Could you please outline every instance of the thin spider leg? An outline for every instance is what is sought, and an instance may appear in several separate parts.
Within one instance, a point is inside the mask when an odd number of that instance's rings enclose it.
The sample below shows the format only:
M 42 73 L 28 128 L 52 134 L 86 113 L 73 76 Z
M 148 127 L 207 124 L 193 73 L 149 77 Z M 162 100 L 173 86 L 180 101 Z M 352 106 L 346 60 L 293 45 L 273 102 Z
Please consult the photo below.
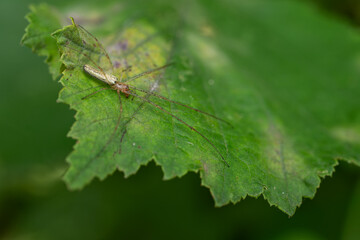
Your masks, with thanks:
M 97 44 L 101 49 L 105 55 L 109 62 L 112 68 L 113 71 L 113 65 L 111 60 L 107 52 L 103 46 L 97 38 L 83 27 L 80 25 L 75 23 L 74 17 L 73 19 L 71 16 L 71 20 L 73 24 L 73 26 L 75 26 L 78 30 L 79 28 L 95 40 Z
M 83 100 L 96 94 L 102 91 L 107 90 L 113 90 L 110 88 L 103 88 L 101 89 L 100 89 L 88 95 L 81 98 L 81 100 Z
M 111 60 L 107 52 L 103 46 L 98 39 L 83 27 L 81 25 L 77 24 L 75 25 L 79 27 L 88 34 L 96 41 L 98 45 L 102 50 L 105 53 L 106 57 L 108 60 L 112 68 L 112 72 L 113 71 L 113 67 L 114 68 Z
M 121 71 L 121 75 L 119 80 L 121 83 L 123 78 L 124 72 L 131 71 L 132 66 L 129 66 L 127 67 Z
M 87 91 L 91 89 L 102 87 L 103 86 L 96 86 L 92 87 L 79 91 L 75 93 L 70 94 L 62 97 L 62 99 L 66 99 L 73 96 L 80 94 Z
M 122 72 L 124 72 L 131 71 L 132 67 L 131 65 L 127 67 L 122 70 Z
M 121 71 L 121 74 L 119 80 L 121 83 L 124 73 L 124 71 Z
M 127 133 L 127 129 L 125 127 L 124 129 L 121 136 L 120 140 L 120 144 L 119 149 L 118 151 L 113 153 L 113 157 L 117 152 L 117 154 L 121 154 L 122 150 L 122 143 L 126 133 Z
M 138 78 L 151 73 L 161 70 L 173 64 L 171 63 L 164 65 L 160 67 L 149 70 L 136 75 L 132 77 L 130 77 L 124 80 L 124 83 L 132 81 Z
M 123 110 L 122 99 L 121 101 L 121 96 L 120 92 L 116 92 L 118 93 L 119 101 L 119 107 L 120 111 L 118 121 L 116 126 L 114 130 L 116 133 L 116 131 L 118 128 L 120 124 L 121 119 Z
M 229 167 L 231 167 L 230 166 L 223 156 L 220 152 L 210 140 L 197 130 L 193 127 L 178 117 L 174 115 L 160 106 L 156 104 L 148 99 L 138 95 L 132 92 L 127 93 L 138 98 L 139 98 L 145 101 L 159 109 L 165 113 L 168 114 L 179 121 L 185 125 L 189 128 L 197 133 L 211 145 L 221 157 L 225 164 Z
M 129 87 L 138 91 L 140 91 L 154 96 L 162 99 L 182 106 L 193 110 L 198 112 L 204 114 L 221 121 L 227 124 L 232 127 L 232 125 L 228 122 L 227 121 L 216 116 L 198 109 L 192 107 L 182 103 L 172 100 L 161 95 L 157 94 L 153 92 L 152 92 L 137 88 L 133 86 L 128 85 Z
M 84 132 L 87 132 L 88 129 L 97 124 L 103 122 L 105 122 L 119 118 L 117 117 L 106 117 L 108 118 L 104 118 L 93 121 L 87 125 L 81 128 L 80 130 Z M 143 123 L 136 118 L 137 117 L 132 117 L 132 119 L 136 120 L 137 122 L 141 123 Z M 96 131 L 96 129 L 95 129 L 91 131 Z M 126 118 L 122 117 L 124 118 L 122 119 L 128 119 Z M 88 132 L 90 132 L 89 130 Z

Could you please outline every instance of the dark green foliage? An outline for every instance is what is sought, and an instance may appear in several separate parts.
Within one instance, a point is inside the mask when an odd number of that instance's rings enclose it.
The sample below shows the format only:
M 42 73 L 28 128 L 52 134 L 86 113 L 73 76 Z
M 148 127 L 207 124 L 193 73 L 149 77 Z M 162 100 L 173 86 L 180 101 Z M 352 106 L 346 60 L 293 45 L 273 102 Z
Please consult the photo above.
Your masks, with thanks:
M 360 85 L 357 80 L 359 73 L 360 39 L 357 33 L 348 27 L 317 15 L 314 11 L 301 4 L 288 1 L 274 1 L 270 3 L 266 0 L 253 2 L 243 1 L 192 1 L 166 5 L 154 3 L 148 9 L 145 1 L 126 1 L 120 9 L 109 7 L 78 10 L 74 13 L 74 18 L 97 37 L 109 51 L 111 57 L 117 59 L 122 66 L 128 64 L 133 66 L 132 75 L 160 65 L 170 60 L 176 63 L 161 76 L 154 75 L 136 80 L 135 86 L 149 89 L 154 82 L 159 82 L 158 93 L 218 116 L 230 122 L 233 127 L 185 108 L 152 97 L 151 99 L 193 126 L 205 135 L 225 157 L 231 168 L 226 167 L 219 155 L 203 138 L 174 119 L 139 99 L 121 98 L 124 109 L 120 124 L 116 127 L 120 108 L 117 94 L 113 91 L 105 91 L 85 100 L 80 99 L 93 91 L 89 88 L 105 85 L 85 74 L 82 69 L 83 64 L 88 63 L 82 52 L 86 54 L 107 71 L 111 69 L 101 49 L 89 43 L 76 27 L 70 26 L 57 30 L 52 39 L 50 34 L 56 30 L 49 27 L 41 28 L 32 20 L 45 16 L 40 22 L 52 27 L 54 22 L 66 22 L 67 14 L 63 12 L 56 21 L 44 6 L 33 8 L 28 29 L 23 42 L 37 51 L 41 55 L 60 57 L 65 66 L 61 82 L 64 87 L 58 99 L 68 104 L 77 111 L 76 121 L 68 135 L 78 140 L 68 159 L 70 167 L 65 176 L 65 180 L 70 188 L 79 189 L 95 177 L 102 179 L 118 169 L 128 176 L 153 159 L 161 166 L 166 179 L 184 175 L 189 171 L 199 172 L 202 179 L 202 184 L 209 187 L 217 205 L 221 206 L 230 202 L 237 202 L 248 195 L 255 196 L 263 195 L 271 205 L 275 205 L 291 216 L 304 197 L 313 197 L 322 177 L 331 175 L 339 159 L 359 165 L 360 139 L 360 122 L 359 105 Z M 47 61 L 54 76 L 59 68 L 59 61 Z M 44 38 L 28 38 L 35 35 L 34 28 L 44 34 Z M 126 50 L 115 47 L 126 42 Z

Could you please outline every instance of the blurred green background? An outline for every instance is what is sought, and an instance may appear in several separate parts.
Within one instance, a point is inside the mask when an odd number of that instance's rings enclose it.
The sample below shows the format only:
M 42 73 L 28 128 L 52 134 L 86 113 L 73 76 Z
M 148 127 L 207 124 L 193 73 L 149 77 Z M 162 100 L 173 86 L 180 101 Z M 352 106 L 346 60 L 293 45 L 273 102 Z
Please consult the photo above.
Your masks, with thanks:
M 360 239 L 360 168 L 341 162 L 333 176 L 325 179 L 313 200 L 305 199 L 300 209 L 290 218 L 275 207 L 271 207 L 262 197 L 258 199 L 248 198 L 235 205 L 216 208 L 208 189 L 200 186 L 199 176 L 191 172 L 182 178 L 163 182 L 161 169 L 152 163 L 128 179 L 124 179 L 121 173 L 117 172 L 103 182 L 97 180 L 80 192 L 69 192 L 61 179 L 67 167 L 64 159 L 72 150 L 74 140 L 65 137 L 73 122 L 74 111 L 70 110 L 67 105 L 55 103 L 61 85 L 52 80 L 44 61 L 19 43 L 27 23 L 24 17 L 29 11 L 28 6 L 29 2 L 24 0 L 0 1 L 1 13 L 0 17 L 1 33 L 0 130 L 0 239 L 189 239 Z M 360 2 L 356 0 L 320 0 L 308 1 L 312 8 L 319 8 L 319 14 L 331 15 L 335 19 L 359 29 L 360 23 Z M 67 1 L 45 1 L 58 7 Z M 44 1 L 31 1 L 35 3 Z

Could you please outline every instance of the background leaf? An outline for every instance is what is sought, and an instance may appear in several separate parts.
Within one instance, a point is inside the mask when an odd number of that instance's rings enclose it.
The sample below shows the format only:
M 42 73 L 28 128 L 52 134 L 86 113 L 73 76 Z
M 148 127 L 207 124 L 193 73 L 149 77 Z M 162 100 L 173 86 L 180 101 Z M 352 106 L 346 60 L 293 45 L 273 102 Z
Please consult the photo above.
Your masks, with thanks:
M 195 116 L 189 111 L 168 106 L 171 111 L 175 111 L 208 136 L 221 151 L 225 152 L 231 168 L 225 168 L 219 158 L 205 142 L 182 125 L 174 123 L 171 118 L 144 105 L 139 112 L 139 123 L 132 122 L 126 133 L 129 138 L 124 140 L 119 157 L 112 159 L 113 152 L 119 149 L 119 144 L 110 147 L 101 161 L 91 161 L 92 166 L 88 166 L 89 159 L 87 154 L 94 156 L 107 141 L 103 136 L 109 136 L 109 129 L 113 129 L 114 121 L 99 135 L 86 135 L 90 141 L 96 139 L 91 145 L 93 152 L 89 152 L 89 145 L 81 147 L 81 139 L 68 160 L 72 165 L 65 179 L 74 188 L 80 188 L 94 176 L 103 178 L 118 168 L 129 175 L 156 155 L 156 162 L 162 166 L 166 178 L 184 175 L 188 170 L 200 172 L 204 185 L 209 187 L 218 205 L 223 205 L 230 201 L 236 202 L 247 195 L 258 196 L 262 193 L 269 202 L 291 215 L 304 197 L 312 197 L 320 182 L 319 177 L 330 175 L 339 158 L 359 164 L 359 119 L 358 103 L 359 85 L 357 80 L 358 68 L 359 37 L 352 29 L 319 16 L 312 10 L 301 4 L 288 1 L 275 1 L 268 3 L 264 1 L 216 2 L 182 2 L 175 6 L 154 5 L 159 7 L 146 8 L 146 3 L 141 2 L 145 9 L 152 9 L 144 14 L 135 7 L 139 2 L 124 3 L 122 14 L 109 14 L 100 25 L 92 24 L 93 30 L 102 42 L 118 31 L 120 25 L 125 25 L 125 29 L 131 29 L 123 19 L 134 19 L 138 27 L 149 26 L 160 34 L 161 43 L 149 41 L 157 47 L 163 46 L 163 42 L 170 42 L 173 48 L 160 55 L 164 60 L 170 56 L 178 63 L 174 68 L 168 70 L 165 76 L 167 94 L 173 98 L 215 114 L 232 122 L 234 130 L 202 116 Z M 90 111 L 89 116 L 77 114 L 77 122 L 72 129 L 70 136 L 81 138 L 79 131 L 103 102 L 109 102 L 110 119 L 118 114 L 116 94 L 104 93 L 85 103 L 72 106 L 80 112 Z M 76 68 L 63 74 L 62 82 L 72 93 L 72 81 L 82 88 L 97 85 Z M 141 103 L 135 101 L 134 105 L 125 104 L 127 114 L 134 112 Z M 151 137 L 145 135 L 151 127 Z M 117 143 L 121 138 L 122 134 L 117 134 Z M 74 105 L 74 100 L 63 100 Z M 175 35 L 167 29 L 176 29 Z M 145 60 L 145 65 L 149 65 L 149 60 Z M 133 41 L 136 35 L 128 38 Z M 141 151 L 133 147 L 140 146 Z

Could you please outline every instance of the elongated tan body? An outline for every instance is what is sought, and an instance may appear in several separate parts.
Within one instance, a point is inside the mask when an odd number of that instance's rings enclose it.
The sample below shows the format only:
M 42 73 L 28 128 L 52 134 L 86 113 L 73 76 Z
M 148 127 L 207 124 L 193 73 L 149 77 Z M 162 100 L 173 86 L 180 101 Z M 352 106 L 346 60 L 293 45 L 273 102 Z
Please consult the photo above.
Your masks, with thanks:
M 118 78 L 115 76 L 111 74 L 106 73 L 94 68 L 89 65 L 85 64 L 83 68 L 84 68 L 84 71 L 88 73 L 90 75 L 112 86 L 113 85 L 117 82 L 118 82 Z
M 119 93 L 122 92 L 127 98 L 131 92 L 128 85 L 119 81 L 117 77 L 111 74 L 109 74 L 94 68 L 92 66 L 85 64 L 83 68 L 85 72 L 97 79 L 109 85 L 115 90 Z

